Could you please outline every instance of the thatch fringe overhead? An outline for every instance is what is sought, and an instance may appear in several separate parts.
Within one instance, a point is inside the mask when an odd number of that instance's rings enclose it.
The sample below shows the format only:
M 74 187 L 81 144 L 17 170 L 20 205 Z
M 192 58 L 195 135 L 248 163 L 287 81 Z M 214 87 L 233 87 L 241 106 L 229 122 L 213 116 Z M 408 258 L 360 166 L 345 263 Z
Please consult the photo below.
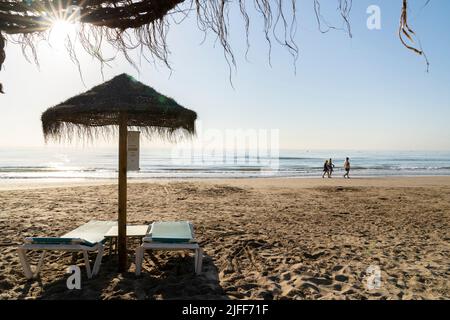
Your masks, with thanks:
M 414 46 L 416 35 L 414 31 L 410 27 L 408 21 L 408 0 L 403 0 L 401 15 L 400 20 L 400 25 L 398 33 L 400 39 L 403 45 L 408 49 L 418 54 L 423 56 L 426 62 L 428 69 L 429 65 L 429 62 L 427 57 L 421 46 L 420 41 L 418 47 Z M 426 5 L 428 4 L 430 0 L 427 0 Z
M 4 49 L 5 45 L 5 41 L 1 32 L 0 33 L 0 71 L 6 56 Z
M 272 36 L 272 31 L 276 40 L 296 56 L 298 51 L 292 37 L 295 31 L 295 0 L 167 0 L 4 0 L 0 0 L 0 32 L 3 31 L 12 42 L 22 45 L 24 55 L 28 58 L 30 52 L 33 60 L 38 61 L 34 44 L 46 37 L 45 31 L 51 29 L 53 21 L 60 20 L 79 21 L 81 23 L 76 39 L 88 53 L 102 62 L 110 60 L 103 56 L 101 51 L 102 43 L 106 42 L 119 51 L 134 65 L 129 55 L 130 50 L 140 48 L 143 52 L 148 49 L 152 58 L 163 61 L 168 67 L 168 49 L 166 41 L 167 32 L 170 24 L 179 23 L 188 15 L 195 12 L 199 28 L 205 32 L 214 32 L 224 49 L 227 61 L 234 65 L 234 57 L 228 41 L 230 24 L 228 14 L 232 5 L 237 4 L 243 18 L 247 36 L 250 24 L 248 7 L 252 6 L 264 18 L 264 32 L 269 43 Z M 68 38 L 66 45 L 74 62 L 78 63 L 73 43 Z M 278 26 L 281 32 L 275 32 Z
M 195 134 L 195 121 L 197 117 L 196 113 L 179 105 L 176 101 L 160 94 L 153 89 L 137 81 L 130 76 L 122 74 L 84 93 L 69 99 L 64 102 L 46 110 L 41 117 L 45 140 L 52 139 L 58 140 L 76 137 L 84 139 L 94 138 L 99 136 L 108 137 L 116 134 L 120 113 L 126 113 L 128 117 L 128 127 L 139 129 L 144 135 L 151 137 L 156 135 L 164 139 L 173 140 Z
M 101 46 L 104 41 L 123 53 L 128 60 L 134 64 L 128 54 L 130 50 L 138 48 L 148 49 L 153 57 L 163 61 L 169 66 L 166 36 L 170 24 L 181 22 L 176 20 L 195 12 L 199 27 L 203 32 L 213 32 L 224 49 L 227 61 L 231 64 L 236 63 L 228 39 L 230 26 L 229 13 L 232 6 L 236 5 L 242 16 L 248 45 L 248 35 L 250 23 L 249 8 L 253 6 L 264 20 L 264 33 L 270 47 L 271 39 L 286 47 L 296 60 L 299 51 L 294 40 L 296 25 L 296 0 L 96 0 L 0 0 L 0 69 L 4 59 L 3 38 L 22 45 L 25 57 L 29 48 L 35 61 L 37 62 L 35 44 L 46 37 L 44 32 L 51 28 L 53 21 L 60 19 L 69 20 L 79 20 L 81 24 L 77 38 L 85 50 L 103 63 L 109 61 L 101 54 Z M 399 31 L 402 43 L 409 49 L 419 54 L 423 54 L 422 50 L 414 47 L 414 33 L 408 25 L 407 17 L 408 0 L 402 0 L 402 6 Z M 351 36 L 349 17 L 353 0 L 336 0 L 339 12 L 344 22 L 345 28 Z M 73 43 L 68 38 L 66 45 L 73 61 L 78 63 Z M 320 12 L 320 0 L 314 0 L 315 12 L 319 25 L 324 22 Z

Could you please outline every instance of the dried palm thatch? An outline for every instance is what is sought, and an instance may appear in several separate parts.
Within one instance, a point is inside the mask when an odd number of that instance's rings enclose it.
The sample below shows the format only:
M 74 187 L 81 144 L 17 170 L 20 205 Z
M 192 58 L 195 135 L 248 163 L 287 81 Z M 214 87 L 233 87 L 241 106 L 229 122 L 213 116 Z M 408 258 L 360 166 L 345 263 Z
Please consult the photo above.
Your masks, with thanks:
M 429 63 L 428 59 L 419 42 L 419 47 L 414 47 L 413 45 L 415 41 L 416 35 L 414 31 L 410 27 L 408 23 L 408 0 L 403 0 L 402 9 L 400 20 L 400 25 L 398 33 L 400 40 L 405 47 L 410 50 L 418 54 L 423 56 L 426 62 L 428 69 Z M 430 1 L 431 0 L 426 0 L 425 7 Z M 406 37 L 407 39 L 403 38 Z
M 183 136 L 193 135 L 195 131 L 195 121 L 197 117 L 195 112 L 181 106 L 172 99 L 162 95 L 153 89 L 137 81 L 129 75 L 122 74 L 106 82 L 91 89 L 86 92 L 71 98 L 62 103 L 48 109 L 41 116 L 44 136 L 46 140 L 50 138 L 55 140 L 70 139 L 75 136 L 83 138 L 90 138 L 100 135 L 107 136 L 114 134 L 119 123 L 119 117 L 121 113 L 127 113 L 127 125 L 138 129 L 148 136 L 156 135 L 170 140 Z
M 253 5 L 254 9 L 261 15 L 264 21 L 264 33 L 270 49 L 272 39 L 286 47 L 296 60 L 298 55 L 298 48 L 294 40 L 296 28 L 296 0 L 90 0 L 0 0 L 0 70 L 5 59 L 4 44 L 6 40 L 20 44 L 27 59 L 29 50 L 34 60 L 38 64 L 36 44 L 48 36 L 46 32 L 56 20 L 79 21 L 80 25 L 76 39 L 86 51 L 102 63 L 107 63 L 111 58 L 105 58 L 101 51 L 102 43 L 106 42 L 123 53 L 130 63 L 135 65 L 129 54 L 131 50 L 140 48 L 142 55 L 148 60 L 144 53 L 144 49 L 148 49 L 152 57 L 163 62 L 169 67 L 168 58 L 169 51 L 165 40 L 169 26 L 174 23 L 179 23 L 192 12 L 196 15 L 199 29 L 206 33 L 213 32 L 224 50 L 226 60 L 230 65 L 236 65 L 229 41 L 229 32 L 230 26 L 229 13 L 234 4 L 240 12 L 243 19 L 248 49 L 249 45 L 248 37 L 250 26 L 249 7 Z M 414 46 L 414 33 L 408 24 L 408 0 L 400 0 L 402 4 L 399 32 L 401 42 L 409 49 L 418 54 L 423 55 L 423 50 Z M 336 0 L 339 14 L 342 18 L 345 29 L 351 37 L 350 18 L 349 18 L 353 0 Z M 66 38 L 66 45 L 71 59 L 78 65 L 77 57 L 72 40 Z M 314 0 L 315 13 L 321 30 L 321 23 L 325 23 L 320 12 L 320 0 Z M 337 29 L 329 24 L 328 28 Z
M 101 51 L 102 43 L 106 42 L 123 53 L 130 63 L 134 64 L 129 55 L 130 50 L 140 48 L 142 53 L 147 48 L 152 57 L 160 60 L 170 67 L 168 61 L 168 49 L 166 41 L 167 32 L 170 24 L 179 23 L 190 13 L 196 14 L 199 29 L 205 32 L 210 31 L 216 35 L 225 52 L 225 56 L 230 63 L 234 64 L 234 59 L 228 39 L 230 25 L 228 15 L 232 4 L 237 4 L 243 18 L 247 35 L 250 27 L 250 20 L 247 7 L 248 3 L 253 3 L 256 11 L 261 14 L 264 20 L 264 30 L 267 41 L 271 39 L 270 31 L 281 25 L 283 35 L 278 36 L 274 34 L 277 41 L 286 46 L 294 56 L 298 51 L 292 38 L 295 27 L 295 6 L 296 0 L 238 0 L 234 1 L 226 0 L 0 0 L 0 36 L 22 46 L 24 54 L 27 59 L 30 51 L 33 59 L 38 62 L 35 46 L 38 41 L 46 39 L 46 31 L 50 30 L 54 21 L 61 20 L 72 21 L 76 20 L 80 22 L 77 39 L 85 50 L 103 63 L 110 61 L 103 56 Z M 70 57 L 77 63 L 73 42 L 67 41 L 66 45 L 69 51 Z M 290 5 L 292 19 L 288 22 L 285 11 L 290 8 L 285 7 L 286 3 Z

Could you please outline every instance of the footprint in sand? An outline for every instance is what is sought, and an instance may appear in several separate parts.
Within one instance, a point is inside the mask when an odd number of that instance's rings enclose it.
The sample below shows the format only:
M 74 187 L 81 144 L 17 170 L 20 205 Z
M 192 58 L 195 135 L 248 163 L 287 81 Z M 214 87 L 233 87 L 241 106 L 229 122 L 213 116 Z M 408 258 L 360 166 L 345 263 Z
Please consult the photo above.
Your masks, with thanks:
M 347 282 L 349 278 L 348 276 L 341 274 L 339 274 L 334 277 L 336 281 L 343 282 Z

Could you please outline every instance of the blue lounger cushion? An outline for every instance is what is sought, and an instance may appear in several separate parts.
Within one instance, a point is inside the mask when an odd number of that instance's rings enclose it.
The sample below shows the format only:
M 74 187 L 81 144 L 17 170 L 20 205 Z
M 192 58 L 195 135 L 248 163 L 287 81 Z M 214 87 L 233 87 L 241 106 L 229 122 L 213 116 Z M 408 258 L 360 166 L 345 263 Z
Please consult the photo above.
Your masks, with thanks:
M 194 236 L 192 230 L 191 224 L 186 221 L 177 221 L 175 222 L 154 222 L 151 227 L 150 233 L 144 238 L 144 241 L 149 242 L 175 243 L 179 243 L 194 242 Z
M 90 246 L 94 246 L 99 243 L 103 243 L 106 239 L 105 236 L 111 227 L 116 226 L 118 222 L 112 221 L 102 221 L 92 220 L 67 233 L 60 237 L 30 237 L 25 239 L 26 243 L 39 244 L 43 244 L 52 245 L 63 244 L 67 245 L 74 244 Z
M 83 239 L 86 243 L 90 243 L 94 245 L 97 243 L 102 243 L 106 241 L 105 236 L 110 229 L 114 226 L 118 226 L 116 221 L 104 221 L 92 220 L 86 223 L 64 235 L 60 238 L 66 238 Z
M 46 245 L 50 244 L 59 245 L 71 245 L 76 244 L 81 245 L 92 246 L 96 245 L 96 243 L 92 243 L 88 241 L 79 238 L 75 238 L 43 237 L 29 237 L 25 238 L 25 243 L 37 244 L 41 244 Z

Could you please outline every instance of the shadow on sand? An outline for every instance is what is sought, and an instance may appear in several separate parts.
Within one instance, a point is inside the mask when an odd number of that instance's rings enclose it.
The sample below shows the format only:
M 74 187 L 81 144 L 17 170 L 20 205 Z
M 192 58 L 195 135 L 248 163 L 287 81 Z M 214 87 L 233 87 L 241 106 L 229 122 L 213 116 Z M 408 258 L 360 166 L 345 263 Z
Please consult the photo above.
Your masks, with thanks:
M 84 267 L 81 260 L 76 261 L 82 271 L 81 290 L 69 290 L 66 284 L 69 274 L 61 277 L 54 281 L 48 282 L 38 279 L 27 281 L 20 298 L 26 298 L 30 290 L 35 289 L 36 284 L 42 291 L 38 299 L 162 299 L 229 299 L 220 285 L 218 270 L 210 256 L 204 255 L 202 272 L 199 276 L 194 274 L 194 261 L 191 255 L 183 257 L 178 253 L 163 253 L 153 256 L 146 255 L 143 265 L 142 273 L 139 277 L 134 274 L 135 267 L 134 262 L 130 264 L 129 271 L 121 274 L 117 273 L 117 256 L 104 256 L 99 274 L 92 279 L 87 279 Z M 41 273 L 46 272 L 45 267 Z

